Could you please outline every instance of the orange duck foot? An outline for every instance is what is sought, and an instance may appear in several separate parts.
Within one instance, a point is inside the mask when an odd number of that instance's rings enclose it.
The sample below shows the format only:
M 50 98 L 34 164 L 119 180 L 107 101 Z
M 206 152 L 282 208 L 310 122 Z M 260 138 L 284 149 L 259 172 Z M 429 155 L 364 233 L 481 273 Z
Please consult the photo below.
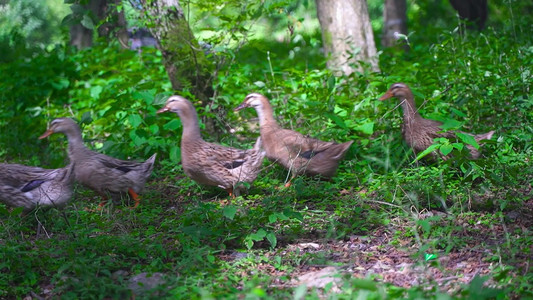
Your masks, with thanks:
M 129 187 L 128 192 L 129 194 L 135 202 L 134 206 L 129 209 L 134 209 L 138 207 L 140 203 L 140 199 L 137 193 L 136 193 L 130 188 Z

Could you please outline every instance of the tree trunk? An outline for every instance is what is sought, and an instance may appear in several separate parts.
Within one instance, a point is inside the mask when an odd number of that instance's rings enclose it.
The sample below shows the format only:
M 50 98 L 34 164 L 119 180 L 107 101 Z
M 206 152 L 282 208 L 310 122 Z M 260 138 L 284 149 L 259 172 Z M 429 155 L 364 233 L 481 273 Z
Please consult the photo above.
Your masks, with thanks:
M 105 17 L 105 9 L 107 0 L 90 0 L 88 4 L 79 4 L 83 1 L 78 0 L 73 3 L 71 7 L 72 12 L 72 18 L 75 23 L 70 26 L 70 44 L 77 47 L 79 49 L 86 48 L 92 46 L 93 40 L 93 28 L 101 19 Z
M 144 12 L 148 22 L 151 26 L 147 27 L 158 42 L 158 47 L 162 53 L 165 67 L 173 89 L 179 91 L 188 90 L 198 99 L 202 102 L 202 106 L 208 106 L 210 97 L 212 97 L 214 93 L 212 85 L 214 66 L 207 58 L 203 50 L 199 45 L 192 32 L 187 21 L 184 16 L 183 11 L 178 0 L 141 0 Z M 206 123 L 206 128 L 210 133 L 215 134 L 214 124 L 210 118 Z
M 453 7 L 458 13 L 461 19 L 463 19 L 475 23 L 478 30 L 480 31 L 484 28 L 488 15 L 488 7 L 487 0 L 450 0 L 450 2 Z M 472 25 L 468 25 L 468 28 L 473 29 Z
M 323 43 L 328 60 L 327 64 L 330 69 L 341 72 L 348 75 L 355 71 L 361 71 L 362 68 L 357 61 L 363 61 L 369 63 L 373 71 L 378 71 L 377 54 L 374 37 L 369 18 L 366 0 L 316 0 L 317 6 L 317 12 L 322 31 L 322 35 Z
M 92 46 L 92 40 L 93 42 L 92 36 L 93 32 L 92 30 L 85 27 L 80 23 L 78 23 L 70 26 L 70 45 L 77 47 L 79 49 L 87 48 Z
M 207 59 L 202 49 L 195 38 L 184 15 L 178 0 L 153 0 L 155 1 L 142 0 L 143 9 L 145 10 L 146 16 L 154 26 L 147 27 L 158 42 L 158 46 L 163 55 L 165 67 L 173 88 L 177 90 L 189 89 L 197 98 L 203 102 L 208 100 L 213 94 L 211 73 L 213 66 Z
M 115 11 L 117 15 L 117 28 L 116 35 L 119 42 L 123 48 L 129 48 L 128 42 L 129 40 L 127 28 L 127 22 L 125 17 L 124 8 L 118 12 L 116 8 L 115 7 Z M 122 0 L 115 0 L 115 5 L 118 6 L 121 4 Z
M 382 45 L 385 47 L 389 47 L 397 45 L 399 38 L 398 34 L 407 35 L 407 31 L 406 0 L 386 0 L 384 10 L 384 30 L 382 40 Z M 408 48 L 407 43 L 402 43 L 403 47 L 407 49 Z
M 124 10 L 118 11 L 117 6 L 121 5 L 121 0 L 90 0 L 88 4 L 83 5 L 79 4 L 83 1 L 78 1 L 72 4 L 71 8 L 73 12 L 72 17 L 75 23 L 70 28 L 70 33 L 71 37 L 70 44 L 80 49 L 92 46 L 93 40 L 93 32 L 96 25 L 102 20 L 108 20 L 97 28 L 99 37 L 114 37 L 116 35 L 123 48 L 128 48 L 128 42 L 127 25 L 124 13 Z

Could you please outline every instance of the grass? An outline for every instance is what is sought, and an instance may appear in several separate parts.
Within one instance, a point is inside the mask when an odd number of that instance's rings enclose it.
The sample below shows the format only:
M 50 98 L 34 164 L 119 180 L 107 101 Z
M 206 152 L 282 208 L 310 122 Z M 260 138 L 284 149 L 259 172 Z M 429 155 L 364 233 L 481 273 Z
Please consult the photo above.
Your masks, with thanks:
M 382 197 L 379 189 L 369 191 L 353 185 L 349 179 L 320 182 L 303 178 L 295 181 L 293 187 L 286 189 L 280 188 L 280 180 L 270 180 L 284 174 L 282 170 L 274 168 L 262 176 L 246 196 L 236 198 L 229 206 L 220 206 L 219 201 L 227 196 L 218 190 L 203 189 L 182 176 L 155 177 L 149 185 L 139 208 L 130 210 L 127 203 L 109 204 L 99 213 L 85 211 L 99 202 L 91 191 L 80 190 L 66 210 L 42 210 L 21 218 L 16 211 L 2 210 L 2 231 L 0 236 L 2 263 L 2 297 L 35 293 L 48 297 L 81 298 L 122 298 L 132 294 L 128 289 L 129 277 L 145 272 L 165 274 L 165 283 L 157 288 L 153 295 L 176 298 L 232 298 L 236 297 L 283 298 L 299 293 L 308 297 L 332 297 L 335 290 L 341 298 L 357 295 L 410 297 L 414 294 L 435 297 L 441 293 L 464 296 L 483 292 L 483 288 L 468 283 L 478 274 L 496 289 L 492 296 L 511 292 L 515 295 L 530 296 L 528 279 L 532 277 L 524 259 L 530 255 L 533 236 L 528 228 L 531 224 L 532 202 L 527 200 L 524 210 L 506 212 L 462 211 L 452 204 L 446 213 L 431 209 L 432 193 L 440 194 L 434 189 L 427 190 L 425 195 L 410 194 L 406 183 L 398 182 L 397 194 L 406 193 L 407 199 Z M 308 290 L 298 289 L 298 276 L 333 265 L 340 278 L 328 287 Z M 43 224 L 46 234 L 36 237 L 35 230 L 37 221 Z M 416 284 L 403 280 L 406 273 Z M 425 166 L 412 174 L 424 174 Z M 374 279 L 360 282 L 353 278 Z M 269 239 L 267 234 L 272 234 L 276 240 Z M 433 287 L 427 291 L 423 286 Z
M 87 145 L 119 158 L 145 158 L 157 151 L 158 162 L 138 208 L 130 210 L 131 203 L 109 203 L 99 212 L 90 212 L 100 201 L 93 192 L 78 187 L 70 204 L 62 211 L 43 209 L 21 217 L 21 211 L 0 206 L 0 298 L 22 298 L 32 294 L 47 298 L 131 298 L 131 278 L 141 274 L 163 274 L 164 281 L 152 291 L 136 291 L 136 298 L 208 299 L 221 298 L 271 299 L 426 298 L 531 298 L 533 277 L 529 263 L 533 241 L 531 186 L 533 175 L 530 161 L 533 132 L 531 125 L 531 49 L 529 20 L 515 16 L 516 31 L 495 21 L 485 32 L 462 35 L 430 26 L 416 29 L 410 37 L 411 51 L 406 53 L 384 48 L 380 58 L 382 73 L 368 73 L 335 78 L 325 69 L 316 34 L 285 43 L 264 40 L 245 44 L 230 65 L 221 69 L 215 84 L 217 94 L 212 107 L 198 110 L 202 119 L 213 118 L 221 131 L 219 140 L 207 135 L 205 139 L 245 148 L 255 140 L 254 112 L 231 113 L 248 92 L 263 92 L 271 98 L 281 125 L 324 140 L 355 141 L 332 181 L 324 182 L 311 178 L 297 178 L 289 189 L 282 187 L 287 175 L 283 169 L 268 162 L 248 192 L 224 206 L 220 203 L 228 197 L 223 190 L 198 185 L 183 174 L 179 159 L 181 123 L 172 116 L 155 117 L 155 112 L 170 90 L 158 51 L 120 52 L 107 44 L 78 52 L 60 48 L 0 66 L 0 110 L 1 156 L 3 160 L 50 167 L 65 165 L 65 143 L 36 140 L 51 118 L 68 115 L 81 119 Z M 473 162 L 459 158 L 437 163 L 418 162 L 403 143 L 400 130 L 401 112 L 395 104 L 376 101 L 391 83 L 400 81 L 412 86 L 424 117 L 457 121 L 465 131 L 480 132 L 497 129 L 495 139 L 484 146 L 484 158 Z M 301 279 L 325 270 L 331 271 L 319 288 Z M 35 229 L 40 222 L 45 230 L 37 237 Z

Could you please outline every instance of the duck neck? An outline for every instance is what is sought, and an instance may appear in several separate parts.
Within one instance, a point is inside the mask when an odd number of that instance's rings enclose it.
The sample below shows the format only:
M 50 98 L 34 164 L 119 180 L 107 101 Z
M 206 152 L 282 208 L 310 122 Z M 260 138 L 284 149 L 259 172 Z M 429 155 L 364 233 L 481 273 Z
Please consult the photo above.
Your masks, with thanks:
M 79 149 L 85 149 L 85 146 L 83 142 L 81 130 L 78 126 L 73 126 L 64 132 L 63 132 L 66 136 L 68 140 L 69 144 L 68 148 L 69 150 L 69 156 L 70 156 Z
M 408 95 L 401 98 L 400 99 L 403 112 L 403 117 L 405 125 L 406 124 L 410 123 L 417 119 L 422 118 L 421 117 L 416 107 L 416 106 L 413 95 L 410 92 Z
M 181 110 L 178 114 L 181 120 L 183 129 L 182 137 L 182 141 L 189 139 L 202 139 L 200 131 L 198 117 L 195 109 L 191 106 L 186 110 Z
M 261 106 L 256 107 L 256 110 L 258 115 L 260 126 L 261 128 L 272 127 L 279 127 L 273 115 L 273 111 L 272 107 L 268 101 L 269 100 L 263 100 Z

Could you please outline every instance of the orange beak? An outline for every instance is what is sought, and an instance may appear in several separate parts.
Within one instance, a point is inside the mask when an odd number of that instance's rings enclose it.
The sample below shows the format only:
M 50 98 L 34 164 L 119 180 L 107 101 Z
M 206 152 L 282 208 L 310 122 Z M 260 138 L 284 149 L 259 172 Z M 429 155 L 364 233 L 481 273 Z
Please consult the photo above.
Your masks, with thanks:
M 160 109 L 156 112 L 158 114 L 169 111 L 169 108 L 165 106 L 166 107 L 164 107 Z
M 395 96 L 393 94 L 389 89 L 384 95 L 379 98 L 380 102 L 381 101 L 392 98 L 393 97 Z
M 50 130 L 48 130 L 39 137 L 38 139 L 42 139 L 46 138 L 54 133 L 54 131 L 49 129 Z

